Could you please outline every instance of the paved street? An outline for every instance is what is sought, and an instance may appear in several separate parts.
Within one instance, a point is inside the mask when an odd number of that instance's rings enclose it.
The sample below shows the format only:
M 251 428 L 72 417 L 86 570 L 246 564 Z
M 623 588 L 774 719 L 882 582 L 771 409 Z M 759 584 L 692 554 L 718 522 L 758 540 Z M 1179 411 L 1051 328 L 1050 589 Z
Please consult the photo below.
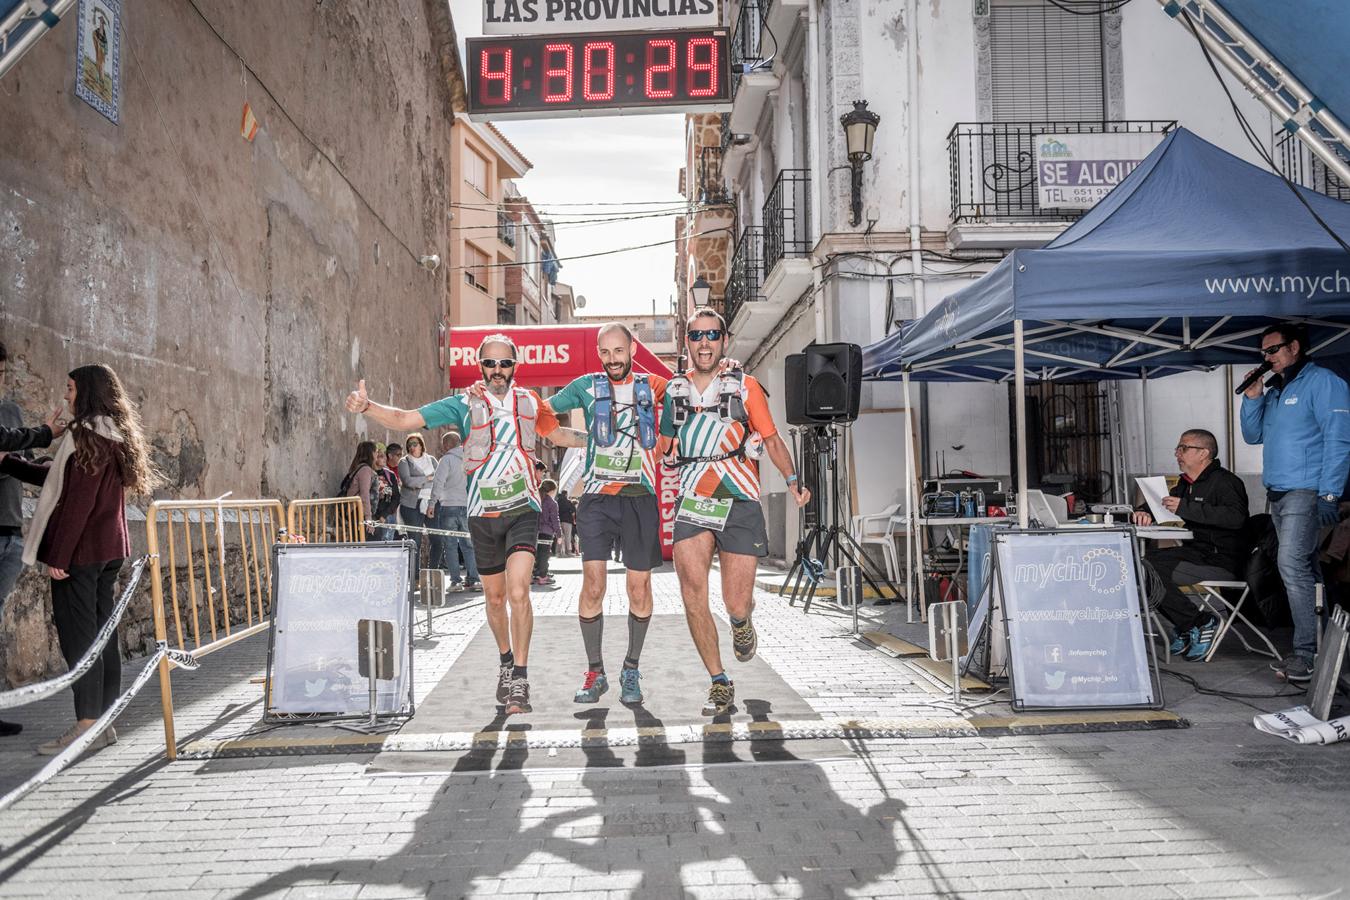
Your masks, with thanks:
M 1343 836 L 1350 830 L 1350 745 L 1298 748 L 1251 728 L 1252 707 L 1283 708 L 1289 699 L 1235 701 L 1201 696 L 1168 678 L 1169 707 L 1194 723 L 1188 730 L 827 742 L 785 740 L 671 744 L 642 768 L 621 750 L 513 747 L 485 754 L 429 754 L 421 771 L 379 769 L 373 753 L 164 761 L 154 684 L 118 724 L 120 743 L 83 761 L 0 816 L 0 896 L 94 897 L 170 894 L 181 897 L 531 897 L 568 893 L 604 897 L 1128 896 L 1133 897 L 1339 896 L 1350 877 Z M 767 594 L 759 594 L 760 655 L 820 717 L 853 716 L 902 720 L 953 716 L 930 702 L 943 696 L 911 667 L 852 640 L 848 619 L 826 603 L 805 616 Z M 180 741 L 244 732 L 259 718 L 267 641 L 260 637 L 206 658 L 200 671 L 175 676 Z M 439 613 L 434 640 L 419 642 L 420 701 L 482 624 L 481 603 L 465 599 Z M 0 788 L 8 789 L 38 767 L 30 748 L 65 727 L 70 697 L 63 695 L 21 712 L 25 733 L 0 745 Z M 1208 685 L 1269 694 L 1276 685 L 1247 675 L 1265 664 L 1232 652 L 1215 667 L 1177 666 Z M 536 593 L 538 616 L 572 616 L 580 581 L 575 561 L 561 560 L 558 590 Z M 676 578 L 669 570 L 656 575 L 657 615 L 679 613 Z M 690 705 L 701 703 L 702 675 L 690 671 Z M 624 606 L 612 589 L 605 610 L 617 624 Z M 867 608 L 869 618 L 903 617 L 903 608 Z

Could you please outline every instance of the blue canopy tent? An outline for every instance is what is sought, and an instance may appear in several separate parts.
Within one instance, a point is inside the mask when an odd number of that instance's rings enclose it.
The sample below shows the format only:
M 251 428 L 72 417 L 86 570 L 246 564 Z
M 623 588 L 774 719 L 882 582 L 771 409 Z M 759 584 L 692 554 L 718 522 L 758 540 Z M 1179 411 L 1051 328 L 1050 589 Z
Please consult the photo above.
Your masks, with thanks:
M 1274 320 L 1302 321 L 1309 327 L 1311 349 L 1324 355 L 1350 352 L 1350 258 L 1278 176 L 1243 161 L 1181 128 L 1169 135 L 1119 186 L 1065 232 L 1041 249 L 1015 250 L 982 278 L 944 300 L 904 330 L 864 349 L 864 377 L 882 379 L 924 379 L 1016 381 L 1018 450 L 1019 520 L 1026 525 L 1025 379 L 1097 379 L 1116 377 L 1145 377 L 1259 361 L 1257 335 Z M 1337 234 L 1350 239 L 1350 205 L 1310 191 L 1301 191 L 1310 206 Z

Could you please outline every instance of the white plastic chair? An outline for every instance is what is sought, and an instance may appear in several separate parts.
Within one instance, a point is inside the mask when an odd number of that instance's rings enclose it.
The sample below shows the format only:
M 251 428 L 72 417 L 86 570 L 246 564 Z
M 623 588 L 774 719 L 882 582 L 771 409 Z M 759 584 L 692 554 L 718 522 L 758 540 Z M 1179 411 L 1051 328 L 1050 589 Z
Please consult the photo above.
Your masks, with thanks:
M 1198 589 L 1197 598 L 1220 619 L 1220 623 L 1212 644 L 1205 657 L 1207 663 L 1215 654 L 1223 638 L 1232 630 L 1249 652 L 1270 656 L 1278 661 L 1281 657 L 1271 641 L 1239 611 L 1251 591 L 1250 585 L 1244 581 L 1210 580 L 1192 586 Z M 1266 645 L 1267 651 L 1251 645 L 1241 631 L 1233 629 L 1234 620 L 1238 620 L 1258 639 Z M 1242 591 L 1236 603 L 1229 602 L 1223 595 L 1223 590 Z
M 880 546 L 888 578 L 893 585 L 898 584 L 902 573 L 902 567 L 896 537 L 906 534 L 903 508 L 903 504 L 893 504 L 880 513 L 852 516 L 850 531 L 853 539 L 863 546 L 871 544 Z

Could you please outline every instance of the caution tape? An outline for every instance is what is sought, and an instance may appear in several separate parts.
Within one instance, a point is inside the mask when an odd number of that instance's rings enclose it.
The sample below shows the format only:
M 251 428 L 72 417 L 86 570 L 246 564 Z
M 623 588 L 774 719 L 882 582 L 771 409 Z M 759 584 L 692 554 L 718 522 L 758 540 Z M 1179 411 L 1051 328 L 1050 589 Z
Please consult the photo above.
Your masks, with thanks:
M 198 668 L 199 663 L 193 654 L 186 651 L 171 649 L 162 641 L 157 644 L 157 651 L 138 675 L 130 688 L 84 732 L 33 776 L 0 798 L 0 810 L 4 810 L 18 800 L 50 780 L 88 749 L 126 708 L 157 670 L 160 662 L 166 658 L 185 669 L 192 670 Z
M 372 520 L 364 520 L 362 524 L 368 527 L 385 528 L 405 532 L 416 532 L 424 534 L 466 538 L 471 538 L 471 535 L 467 532 L 390 523 Z
M 142 556 L 133 563 L 131 578 L 108 619 L 96 637 L 94 642 L 77 664 L 66 673 L 53 679 L 0 693 L 0 711 L 39 701 L 60 692 L 70 686 L 87 672 L 99 657 L 108 641 L 114 637 L 121 618 L 137 588 L 150 556 Z

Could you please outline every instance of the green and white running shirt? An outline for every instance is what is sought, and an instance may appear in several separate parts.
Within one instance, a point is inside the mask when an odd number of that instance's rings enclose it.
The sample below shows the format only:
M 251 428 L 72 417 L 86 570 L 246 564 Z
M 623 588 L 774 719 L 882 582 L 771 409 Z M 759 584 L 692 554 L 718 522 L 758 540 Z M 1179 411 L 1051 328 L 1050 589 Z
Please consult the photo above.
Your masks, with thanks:
M 623 382 L 612 385 L 616 410 L 616 439 L 611 447 L 598 447 L 594 440 L 592 430 L 594 418 L 594 375 L 580 376 L 546 401 L 556 414 L 563 414 L 575 409 L 583 410 L 588 437 L 583 494 L 655 494 L 656 472 L 658 452 L 656 448 L 643 450 L 637 437 L 636 413 L 633 407 L 634 377 L 631 373 Z M 660 376 L 648 375 L 648 379 L 653 395 L 658 425 L 667 381 Z

